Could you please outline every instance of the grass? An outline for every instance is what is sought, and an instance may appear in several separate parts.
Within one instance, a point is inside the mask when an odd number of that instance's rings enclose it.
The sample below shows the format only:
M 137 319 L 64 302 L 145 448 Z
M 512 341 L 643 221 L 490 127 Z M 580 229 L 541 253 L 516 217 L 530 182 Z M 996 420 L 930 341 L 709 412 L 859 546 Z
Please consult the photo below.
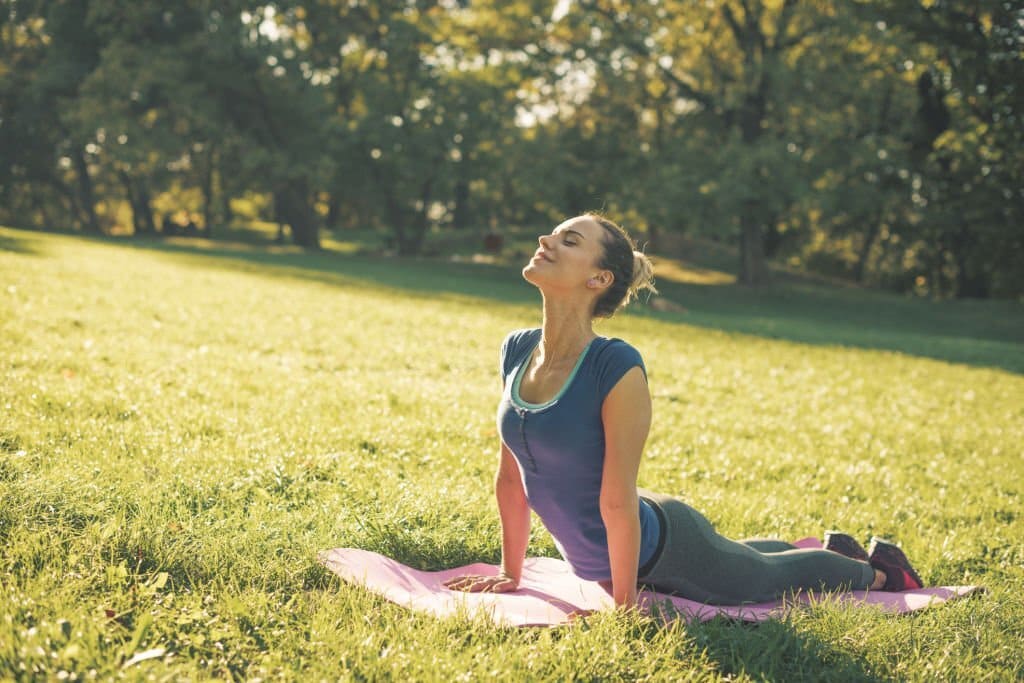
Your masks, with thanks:
M 469 680 L 575 679 L 586 680 L 1015 680 L 1024 675 L 1019 653 L 1024 636 L 1024 462 L 1024 311 L 1019 304 L 980 302 L 938 304 L 861 291 L 787 284 L 759 292 L 662 280 L 661 288 L 688 312 L 664 313 L 643 307 L 601 325 L 600 333 L 627 338 L 642 351 L 650 371 L 656 417 L 640 477 L 642 486 L 682 495 L 729 535 L 797 537 L 835 526 L 863 538 L 874 533 L 898 539 L 930 584 L 984 583 L 987 593 L 903 618 L 825 605 L 756 628 L 723 621 L 658 627 L 651 619 L 596 615 L 569 629 L 510 631 L 465 618 L 441 620 L 408 612 L 337 580 L 314 560 L 318 549 L 356 545 L 428 569 L 499 558 L 498 522 L 490 491 L 496 448 L 497 349 L 507 330 L 537 324 L 537 298 L 509 267 L 271 250 L 180 241 L 173 243 L 86 239 L 0 229 L 0 678 L 231 678 Z M 550 537 L 535 523 L 530 553 L 557 555 Z

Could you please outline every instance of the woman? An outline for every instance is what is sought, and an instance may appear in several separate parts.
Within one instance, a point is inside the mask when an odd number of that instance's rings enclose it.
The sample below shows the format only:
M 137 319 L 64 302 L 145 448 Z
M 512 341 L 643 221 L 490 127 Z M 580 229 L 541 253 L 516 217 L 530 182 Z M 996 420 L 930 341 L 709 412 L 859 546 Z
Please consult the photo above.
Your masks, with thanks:
M 725 604 L 768 601 L 793 590 L 877 589 L 898 590 L 921 587 L 922 583 L 898 547 L 874 538 L 870 556 L 850 537 L 832 532 L 826 549 L 800 549 L 779 541 L 734 542 L 717 534 L 702 515 L 677 499 L 636 489 L 638 470 L 651 419 L 651 403 L 644 364 L 638 352 L 625 342 L 595 335 L 593 319 L 610 316 L 643 289 L 653 290 L 653 266 L 619 226 L 602 217 L 588 213 L 562 222 L 552 234 L 539 237 L 539 248 L 522 272 L 525 279 L 540 289 L 543 299 L 543 327 L 510 333 L 502 347 L 503 394 L 498 413 L 501 447 L 495 488 L 502 529 L 502 564 L 499 576 L 459 576 L 445 582 L 453 590 L 505 592 L 517 590 L 528 542 L 531 509 L 537 512 L 571 569 L 582 578 L 601 582 L 619 607 L 635 607 L 640 584 L 702 602 Z

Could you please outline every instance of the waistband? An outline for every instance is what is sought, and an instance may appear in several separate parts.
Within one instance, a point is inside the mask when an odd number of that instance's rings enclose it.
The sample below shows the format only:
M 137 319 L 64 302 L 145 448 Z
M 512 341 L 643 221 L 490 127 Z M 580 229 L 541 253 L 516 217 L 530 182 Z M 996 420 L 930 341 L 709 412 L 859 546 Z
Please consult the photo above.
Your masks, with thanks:
M 655 513 L 659 524 L 659 530 L 658 539 L 655 550 L 652 556 L 643 566 L 638 569 L 638 580 L 648 575 L 654 568 L 657 564 L 663 552 L 667 536 L 667 529 L 668 523 L 667 518 L 664 512 L 656 502 L 643 496 L 639 496 L 640 500 L 647 504 Z

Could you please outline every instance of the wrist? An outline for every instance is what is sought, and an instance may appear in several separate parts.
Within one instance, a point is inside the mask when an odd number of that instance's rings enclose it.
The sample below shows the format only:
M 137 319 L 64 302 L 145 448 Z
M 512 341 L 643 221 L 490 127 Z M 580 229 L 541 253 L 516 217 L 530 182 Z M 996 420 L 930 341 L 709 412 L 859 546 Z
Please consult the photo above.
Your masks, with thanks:
M 634 589 L 623 593 L 618 593 L 613 596 L 613 599 L 617 608 L 629 609 L 636 606 L 638 602 L 638 591 Z

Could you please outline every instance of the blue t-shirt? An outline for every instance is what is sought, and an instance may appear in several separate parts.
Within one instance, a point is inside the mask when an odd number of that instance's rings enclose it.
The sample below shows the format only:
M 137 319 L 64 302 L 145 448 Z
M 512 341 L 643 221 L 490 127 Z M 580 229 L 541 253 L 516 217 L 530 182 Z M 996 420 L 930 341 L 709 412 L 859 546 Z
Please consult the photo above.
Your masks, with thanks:
M 541 329 L 516 330 L 507 336 L 502 346 L 501 365 L 504 389 L 497 416 L 498 428 L 502 440 L 517 460 L 529 505 L 538 515 L 554 539 L 557 547 L 576 575 L 588 580 L 609 580 L 611 576 L 606 530 L 600 513 L 599 502 L 605 451 L 605 440 L 601 409 L 605 397 L 628 370 L 638 366 L 647 373 L 638 350 L 621 340 L 597 336 L 584 351 L 557 397 L 542 405 L 529 404 L 519 397 L 518 390 L 522 374 L 541 338 Z M 656 512 L 641 499 L 638 513 L 641 525 L 641 545 L 638 566 L 642 568 L 655 553 L 660 530 Z

